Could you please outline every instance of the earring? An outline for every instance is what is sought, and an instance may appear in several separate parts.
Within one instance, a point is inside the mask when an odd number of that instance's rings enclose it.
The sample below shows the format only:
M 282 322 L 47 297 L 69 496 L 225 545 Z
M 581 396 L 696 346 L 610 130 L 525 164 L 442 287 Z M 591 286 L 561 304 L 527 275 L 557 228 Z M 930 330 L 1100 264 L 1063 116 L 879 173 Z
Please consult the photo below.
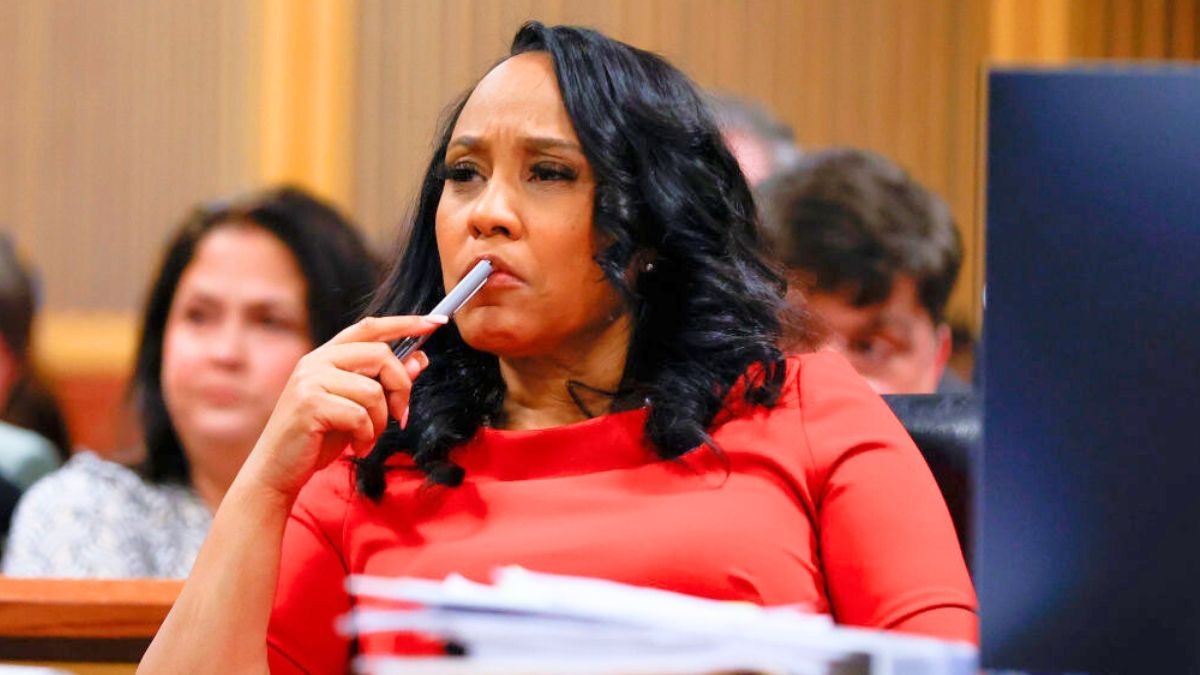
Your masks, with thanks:
M 653 271 L 655 268 L 653 262 L 647 262 L 644 267 L 644 271 L 648 273 Z

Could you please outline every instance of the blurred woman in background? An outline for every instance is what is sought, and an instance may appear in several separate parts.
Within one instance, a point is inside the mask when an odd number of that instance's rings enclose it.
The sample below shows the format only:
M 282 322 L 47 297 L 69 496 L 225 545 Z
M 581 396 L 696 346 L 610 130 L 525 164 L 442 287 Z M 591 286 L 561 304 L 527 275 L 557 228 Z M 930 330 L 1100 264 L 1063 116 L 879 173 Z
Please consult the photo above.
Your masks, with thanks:
M 144 434 L 145 462 L 137 471 L 82 451 L 24 495 L 18 507 L 3 563 L 8 575 L 64 577 L 181 577 L 187 575 L 216 509 L 263 428 L 290 373 L 300 357 L 353 321 L 360 313 L 376 282 L 375 266 L 355 229 L 331 207 L 295 188 L 279 188 L 246 198 L 206 205 L 188 216 L 169 246 L 146 305 L 131 390 Z

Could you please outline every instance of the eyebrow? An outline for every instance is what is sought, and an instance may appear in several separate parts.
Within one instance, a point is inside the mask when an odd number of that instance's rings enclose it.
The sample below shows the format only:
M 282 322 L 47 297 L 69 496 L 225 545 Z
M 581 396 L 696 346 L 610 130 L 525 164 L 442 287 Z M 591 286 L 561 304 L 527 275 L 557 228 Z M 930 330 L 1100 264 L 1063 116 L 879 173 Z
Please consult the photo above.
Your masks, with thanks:
M 181 303 L 197 303 L 209 305 L 220 305 L 229 304 L 229 297 L 222 293 L 214 292 L 210 289 L 193 287 L 184 291 L 177 296 Z M 285 294 L 276 294 L 272 293 L 244 299 L 244 303 L 240 301 L 236 305 L 252 308 L 268 308 L 289 310 L 295 308 L 295 303 Z
M 580 145 L 568 140 L 552 137 L 533 136 L 521 138 L 522 144 L 531 149 L 538 150 L 559 149 L 582 152 Z M 468 150 L 472 150 L 482 147 L 486 147 L 487 143 L 480 136 L 459 136 L 452 141 L 447 148 L 462 147 Z
M 912 321 L 906 318 L 896 316 L 889 314 L 882 314 L 874 317 L 863 326 L 862 329 L 872 333 L 890 329 L 895 329 L 906 334 L 912 329 Z

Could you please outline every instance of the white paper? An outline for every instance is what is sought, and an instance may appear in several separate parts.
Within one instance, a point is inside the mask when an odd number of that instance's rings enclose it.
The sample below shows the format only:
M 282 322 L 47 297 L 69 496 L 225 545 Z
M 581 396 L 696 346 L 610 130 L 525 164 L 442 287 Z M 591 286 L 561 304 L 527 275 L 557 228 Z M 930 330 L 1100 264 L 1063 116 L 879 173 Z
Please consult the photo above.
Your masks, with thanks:
M 468 656 L 439 658 L 372 657 L 359 660 L 357 668 L 367 673 L 699 673 L 740 670 L 806 675 L 821 673 L 869 673 L 873 675 L 972 675 L 978 668 L 974 646 L 893 633 L 835 626 L 829 616 L 806 613 L 796 608 L 766 608 L 747 603 L 717 601 L 603 580 L 534 573 L 516 566 L 497 569 L 493 584 L 481 584 L 454 574 L 441 581 L 351 576 L 346 584 L 353 595 L 412 604 L 412 609 L 358 609 L 342 619 L 338 628 L 347 634 L 417 631 L 439 636 L 464 646 Z

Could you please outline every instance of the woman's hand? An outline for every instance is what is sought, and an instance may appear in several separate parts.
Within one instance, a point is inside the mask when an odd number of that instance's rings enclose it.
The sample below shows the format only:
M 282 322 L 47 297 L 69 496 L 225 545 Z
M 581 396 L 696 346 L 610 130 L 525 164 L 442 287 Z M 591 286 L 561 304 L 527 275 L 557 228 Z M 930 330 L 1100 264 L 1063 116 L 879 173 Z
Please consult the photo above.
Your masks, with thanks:
M 267 673 L 266 634 L 278 576 L 285 525 L 294 500 L 313 473 L 333 460 L 349 444 L 360 454 L 370 448 L 385 427 L 389 413 L 404 423 L 413 381 L 429 362 L 424 353 L 416 352 L 402 363 L 393 353 L 387 341 L 429 333 L 449 320 L 445 317 L 395 316 L 367 318 L 347 328 L 298 362 L 256 446 L 216 511 L 212 526 L 182 592 L 142 660 L 138 672 L 207 672 L 217 667 L 223 671 Z M 212 662 L 214 652 L 222 657 L 218 667 Z
M 298 362 L 260 438 L 243 469 L 241 480 L 252 480 L 290 500 L 294 498 L 313 473 L 333 461 L 349 444 L 358 455 L 368 452 L 386 426 L 389 414 L 405 426 L 412 383 L 429 362 L 420 350 L 401 362 L 387 343 L 404 337 L 427 334 L 446 322 L 446 317 L 393 316 L 366 318 L 345 329 Z

